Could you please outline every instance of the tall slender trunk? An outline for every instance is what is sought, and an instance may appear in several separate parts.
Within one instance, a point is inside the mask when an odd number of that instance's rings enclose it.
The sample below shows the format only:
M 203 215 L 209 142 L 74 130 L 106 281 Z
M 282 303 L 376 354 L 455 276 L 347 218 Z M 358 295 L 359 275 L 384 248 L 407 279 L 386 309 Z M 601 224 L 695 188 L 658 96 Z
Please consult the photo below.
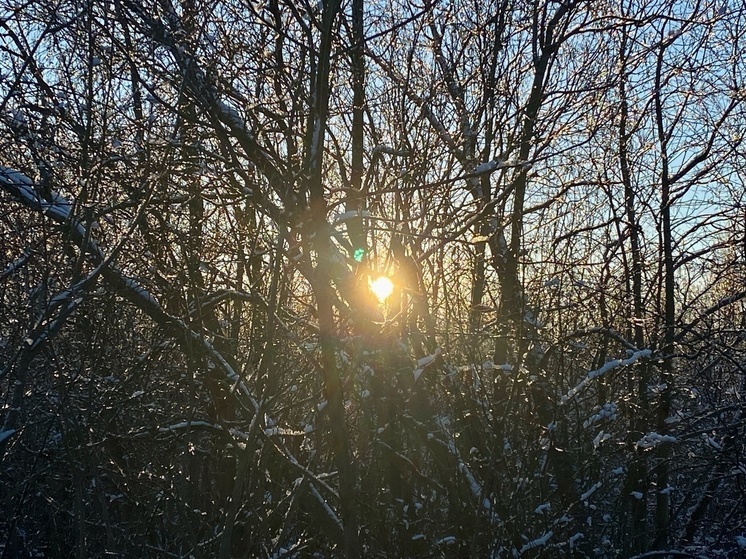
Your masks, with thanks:
M 638 349 L 645 346 L 643 323 L 642 280 L 642 260 L 639 225 L 636 204 L 636 193 L 631 179 L 628 145 L 630 132 L 627 127 L 629 119 L 629 111 L 625 78 L 621 78 L 619 87 L 620 107 L 618 134 L 618 156 L 624 191 L 624 202 L 626 218 L 626 232 L 628 236 L 631 256 L 631 293 L 633 304 L 631 321 L 634 344 Z M 639 454 L 630 464 L 627 483 L 630 490 L 643 495 L 642 500 L 631 496 L 627 498 L 630 510 L 629 528 L 630 532 L 629 551 L 635 553 L 644 551 L 647 545 L 647 488 L 649 484 L 644 458 Z M 628 389 L 630 394 L 636 394 L 637 407 L 630 410 L 631 429 L 629 434 L 628 443 L 636 450 L 634 446 L 644 433 L 645 419 L 641 412 L 647 409 L 647 390 L 649 369 L 644 363 L 637 373 L 637 378 L 630 373 Z M 623 67 L 626 62 L 627 35 L 623 35 L 620 47 L 620 56 Z
M 661 96 L 662 70 L 665 48 L 662 46 L 658 54 L 655 79 L 655 113 L 661 163 L 660 179 L 661 183 L 662 244 L 664 279 L 664 332 L 661 352 L 664 357 L 661 366 L 660 385 L 664 387 L 660 393 L 657 420 L 657 429 L 660 434 L 665 434 L 668 429 L 666 421 L 670 413 L 674 364 L 673 360 L 675 315 L 675 289 L 671 218 L 671 190 L 667 144 L 667 136 L 664 128 L 662 100 Z M 669 469 L 670 449 L 668 445 L 660 445 L 657 449 L 655 472 L 658 490 L 656 500 L 656 534 L 654 546 L 657 550 L 665 548 L 669 539 L 670 511 L 670 501 L 668 491 L 662 491 L 669 486 Z
M 357 477 L 352 456 L 344 406 L 343 386 L 337 366 L 335 340 L 336 328 L 333 306 L 333 292 L 330 261 L 332 249 L 327 215 L 328 207 L 324 194 L 323 177 L 323 155 L 329 99 L 332 37 L 340 6 L 339 0 L 331 0 L 324 4 L 322 20 L 321 41 L 319 46 L 309 122 L 311 130 L 307 147 L 307 168 L 309 200 L 312 223 L 310 238 L 317 255 L 317 263 L 313 272 L 313 287 L 318 310 L 319 338 L 322 355 L 321 363 L 324 385 L 324 390 L 328 405 L 334 459 L 339 473 L 340 506 L 343 524 L 343 554 L 346 559 L 355 559 L 360 556 L 358 529 L 358 512 L 356 495 Z

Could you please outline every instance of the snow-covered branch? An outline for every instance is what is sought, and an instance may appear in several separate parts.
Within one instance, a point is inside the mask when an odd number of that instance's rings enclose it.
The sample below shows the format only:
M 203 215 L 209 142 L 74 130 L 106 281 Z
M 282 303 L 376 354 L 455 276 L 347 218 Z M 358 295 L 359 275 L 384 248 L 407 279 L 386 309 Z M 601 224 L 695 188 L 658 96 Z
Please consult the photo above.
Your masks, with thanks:
M 549 531 L 540 537 L 528 542 L 524 545 L 522 547 L 519 552 L 521 555 L 528 551 L 545 545 L 549 540 L 554 535 L 552 531 Z
M 52 193 L 51 200 L 41 196 L 36 187 L 34 181 L 19 171 L 2 166 L 0 166 L 0 187 L 18 199 L 25 205 L 46 215 L 59 222 L 64 222 L 70 217 L 72 207 L 69 201 L 57 193 Z M 84 235 L 84 229 L 79 229 L 79 233 Z M 83 227 L 79 223 L 77 227 Z
M 571 400 L 579 393 L 583 390 L 595 379 L 607 373 L 612 370 L 633 364 L 641 359 L 650 357 L 653 352 L 649 349 L 634 351 L 628 358 L 612 360 L 606 363 L 601 367 L 595 370 L 588 372 L 583 380 L 573 388 L 569 390 L 567 394 L 562 396 L 561 403 L 565 403 Z
M 676 442 L 676 437 L 669 435 L 661 435 L 655 432 L 650 432 L 644 436 L 636 443 L 636 447 L 644 449 L 648 449 L 656 447 L 663 444 Z

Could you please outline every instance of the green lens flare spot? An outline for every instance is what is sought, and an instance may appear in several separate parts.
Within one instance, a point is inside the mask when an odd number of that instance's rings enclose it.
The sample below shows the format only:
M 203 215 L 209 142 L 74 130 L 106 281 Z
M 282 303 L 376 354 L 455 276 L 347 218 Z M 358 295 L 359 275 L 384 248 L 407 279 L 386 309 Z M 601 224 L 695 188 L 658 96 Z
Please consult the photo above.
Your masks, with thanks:
M 365 254 L 365 249 L 361 248 L 356 248 L 353 255 L 354 260 L 358 262 L 362 262 L 363 259 Z

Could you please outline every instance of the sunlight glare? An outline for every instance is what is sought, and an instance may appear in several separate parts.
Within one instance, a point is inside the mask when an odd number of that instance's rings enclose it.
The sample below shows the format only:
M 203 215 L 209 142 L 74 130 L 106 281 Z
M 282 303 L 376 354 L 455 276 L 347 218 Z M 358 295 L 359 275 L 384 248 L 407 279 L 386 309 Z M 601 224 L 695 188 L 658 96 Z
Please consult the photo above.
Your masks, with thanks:
M 376 279 L 370 283 L 370 287 L 374 294 L 378 299 L 381 302 L 385 301 L 386 298 L 390 296 L 393 291 L 394 286 L 391 280 L 385 276 L 381 276 Z

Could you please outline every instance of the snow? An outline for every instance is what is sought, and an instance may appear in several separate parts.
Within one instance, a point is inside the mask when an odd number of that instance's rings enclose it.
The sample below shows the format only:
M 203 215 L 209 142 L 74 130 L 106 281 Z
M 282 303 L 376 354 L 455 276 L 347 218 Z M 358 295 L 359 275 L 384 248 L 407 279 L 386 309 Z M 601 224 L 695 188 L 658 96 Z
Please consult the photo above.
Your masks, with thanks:
M 0 186 L 19 198 L 25 205 L 38 210 L 58 221 L 63 222 L 67 221 L 71 215 L 72 203 L 58 193 L 52 192 L 49 201 L 41 197 L 37 192 L 33 181 L 23 173 L 0 165 Z M 81 236 L 85 236 L 85 230 L 81 224 L 75 222 L 74 227 Z
M 343 525 L 341 521 L 325 499 L 321 495 L 316 488 L 312 482 L 309 486 L 309 491 L 320 504 L 328 516 L 334 523 L 337 526 L 341 534 L 344 530 Z
M 435 360 L 441 353 L 441 350 L 438 346 L 433 353 L 433 354 L 422 357 L 417 362 L 416 368 L 413 370 L 413 374 L 414 382 L 417 382 L 424 370 L 426 368 L 432 364 Z
M 741 549 L 746 549 L 746 537 L 742 536 L 736 536 L 736 542 Z
M 632 491 L 630 494 L 632 497 L 638 500 L 642 500 L 643 496 L 644 496 L 643 493 L 636 491 Z
M 606 441 L 610 439 L 612 435 L 601 430 L 596 436 L 593 440 L 593 445 L 594 449 L 598 449 L 601 444 Z
M 488 242 L 490 239 L 490 237 L 485 235 L 475 235 L 468 241 L 472 244 L 477 244 L 483 242 Z
M 549 503 L 545 503 L 536 507 L 534 511 L 535 514 L 542 514 L 546 511 L 550 510 L 551 508 L 551 504 Z
M 447 536 L 435 542 L 435 545 L 451 545 L 456 543 L 457 541 L 456 537 L 452 536 Z
M 606 419 L 613 420 L 617 418 L 617 412 L 618 410 L 616 404 L 612 402 L 604 404 L 596 413 L 591 416 L 583 423 L 583 427 L 586 428 L 599 421 Z
M 333 219 L 333 224 L 338 225 L 359 217 L 364 218 L 370 218 L 371 216 L 370 211 L 360 211 L 352 210 L 336 215 Z
M 244 120 L 234 108 L 222 101 L 218 101 L 217 105 L 222 115 L 224 120 L 228 122 L 231 127 L 235 130 L 246 131 Z
M 521 555 L 528 551 L 544 545 L 548 542 L 550 538 L 554 535 L 552 531 L 549 531 L 542 536 L 527 543 L 520 549 L 519 554 Z
M 668 435 L 661 435 L 655 432 L 650 432 L 637 442 L 636 445 L 639 448 L 647 449 L 656 447 L 662 444 L 671 443 L 676 442 L 676 437 Z
M 482 486 L 478 483 L 469 469 L 463 461 L 459 460 L 459 469 L 464 475 L 470 487 L 472 493 L 475 497 L 480 498 L 482 493 Z
M 306 431 L 300 431 L 281 427 L 277 426 L 272 426 L 264 429 L 264 434 L 269 437 L 278 435 L 285 436 L 301 436 L 306 434 Z
M 602 486 L 602 482 L 598 482 L 595 484 L 580 496 L 580 500 L 585 501 L 591 496 Z
M 478 175 L 483 175 L 491 173 L 501 168 L 504 164 L 503 160 L 497 159 L 481 163 L 474 168 L 473 174 Z
M 607 373 L 612 370 L 633 364 L 640 359 L 650 357 L 652 353 L 651 349 L 636 350 L 627 359 L 618 359 L 612 360 L 606 363 L 601 367 L 587 373 L 585 378 L 573 388 L 569 390 L 567 394 L 562 396 L 561 401 L 563 404 L 571 400 L 589 385 L 591 381 Z
M 133 293 L 135 293 L 149 305 L 153 305 L 160 308 L 160 303 L 158 303 L 150 292 L 134 280 L 128 277 L 122 276 L 122 279 L 129 290 L 130 289 Z
M 165 433 L 172 432 L 189 428 L 194 427 L 209 427 L 214 428 L 215 426 L 209 422 L 198 420 L 193 421 L 184 421 L 165 427 L 159 428 L 158 431 L 160 433 Z
M 713 438 L 707 434 L 703 432 L 702 436 L 704 440 L 708 443 L 708 445 L 715 449 L 719 451 L 722 450 L 722 446 Z
M 423 357 L 417 361 L 417 368 L 424 368 L 431 364 L 441 352 L 440 348 L 436 348 L 433 354 Z

